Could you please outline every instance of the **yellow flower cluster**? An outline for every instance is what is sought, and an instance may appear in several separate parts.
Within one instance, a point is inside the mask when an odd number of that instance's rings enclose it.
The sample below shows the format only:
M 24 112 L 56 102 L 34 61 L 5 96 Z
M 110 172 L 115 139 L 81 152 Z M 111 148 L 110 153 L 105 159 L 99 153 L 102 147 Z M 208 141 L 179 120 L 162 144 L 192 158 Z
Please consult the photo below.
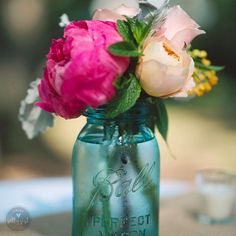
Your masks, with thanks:
M 206 51 L 203 50 L 201 51 L 197 49 L 195 49 L 191 52 L 190 53 L 193 58 L 198 58 L 196 57 L 203 58 L 207 58 L 208 55 Z
M 211 66 L 211 62 L 208 58 L 207 60 L 207 55 L 208 55 L 206 51 L 201 51 L 197 49 L 196 49 L 189 53 L 193 57 L 193 59 L 197 59 L 198 62 L 204 66 L 205 67 L 201 67 L 195 66 L 193 77 L 196 84 L 196 86 L 193 90 L 189 91 L 189 95 L 192 96 L 196 95 L 198 96 L 202 96 L 206 93 L 211 91 L 213 86 L 215 86 L 218 82 L 218 78 L 216 72 L 217 71 L 205 69 L 203 68 Z

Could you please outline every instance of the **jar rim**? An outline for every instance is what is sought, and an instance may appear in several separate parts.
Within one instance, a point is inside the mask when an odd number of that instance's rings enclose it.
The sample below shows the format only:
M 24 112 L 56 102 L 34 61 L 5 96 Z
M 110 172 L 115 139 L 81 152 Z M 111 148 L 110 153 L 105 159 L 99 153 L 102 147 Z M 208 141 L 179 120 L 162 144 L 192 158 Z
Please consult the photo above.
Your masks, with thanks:
M 101 120 L 113 121 L 118 120 L 143 120 L 147 119 L 150 115 L 150 110 L 148 104 L 144 101 L 137 101 L 136 104 L 127 111 L 121 114 L 116 117 L 112 118 L 107 117 L 106 110 L 108 106 L 106 105 L 101 106 L 95 109 L 91 107 L 89 107 L 84 111 L 83 115 L 87 117 L 88 118 L 93 118 Z

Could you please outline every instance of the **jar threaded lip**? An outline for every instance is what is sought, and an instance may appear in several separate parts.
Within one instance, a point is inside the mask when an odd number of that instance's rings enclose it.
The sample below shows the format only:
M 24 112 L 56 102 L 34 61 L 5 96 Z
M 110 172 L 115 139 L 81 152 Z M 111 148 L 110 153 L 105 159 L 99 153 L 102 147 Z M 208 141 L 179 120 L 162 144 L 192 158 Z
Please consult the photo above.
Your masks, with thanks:
M 91 107 L 87 108 L 83 114 L 85 116 L 89 118 L 93 118 L 95 119 L 111 121 L 122 120 L 144 120 L 150 117 L 151 112 L 150 111 L 148 104 L 144 101 L 139 101 L 132 107 L 127 111 L 113 118 L 109 118 L 106 113 L 107 105 L 102 106 L 95 109 Z

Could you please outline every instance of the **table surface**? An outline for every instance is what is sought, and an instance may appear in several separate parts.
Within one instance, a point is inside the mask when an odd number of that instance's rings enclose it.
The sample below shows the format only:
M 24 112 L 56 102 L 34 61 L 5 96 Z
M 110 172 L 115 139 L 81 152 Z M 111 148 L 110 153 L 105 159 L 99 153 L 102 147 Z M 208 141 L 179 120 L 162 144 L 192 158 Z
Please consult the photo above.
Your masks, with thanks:
M 225 225 L 216 225 L 212 226 L 199 224 L 196 217 L 197 213 L 197 199 L 195 194 L 191 191 L 191 187 L 185 183 L 175 182 L 162 182 L 162 194 L 160 210 L 160 236 L 236 236 L 236 223 Z M 65 213 L 66 207 L 64 209 L 60 208 L 56 214 L 54 211 L 59 201 L 59 196 L 55 205 L 46 212 L 42 211 L 38 213 L 39 216 L 34 212 L 29 228 L 22 232 L 14 232 L 9 229 L 3 221 L 0 227 L 0 235 L 3 236 L 70 236 L 71 226 L 71 212 Z M 42 190 L 39 184 L 44 184 L 45 191 L 50 186 L 48 185 L 58 182 L 58 186 L 51 189 L 46 195 L 50 195 L 49 199 L 53 200 L 54 190 L 65 187 L 65 188 L 71 189 L 64 183 L 71 184 L 69 177 L 62 179 L 33 180 L 29 186 L 33 183 L 36 188 Z M 6 185 L 7 186 L 15 185 L 15 182 L 0 182 L 0 197 L 3 190 L 7 191 Z M 44 208 L 45 206 L 45 202 L 50 203 L 41 192 L 41 197 L 38 196 L 36 190 L 34 198 L 35 203 L 38 197 L 41 201 L 44 196 Z M 18 186 L 25 187 L 29 182 L 18 182 Z M 0 205 L 0 209 L 4 208 L 4 198 L 1 197 Z M 14 191 L 19 193 L 19 189 L 8 191 L 9 192 L 13 193 Z M 9 198 L 5 203 L 9 203 L 9 199 L 14 198 L 8 194 Z M 17 195 L 15 195 L 15 202 L 19 201 Z M 29 195 L 29 188 L 28 191 L 23 191 L 27 194 L 25 196 Z M 71 192 L 69 189 L 68 197 L 71 197 Z M 61 199 L 65 199 L 66 195 L 64 191 L 64 195 Z M 29 203 L 27 207 L 31 207 Z M 18 195 L 23 196 L 22 193 Z M 154 236 L 152 235 L 145 235 L 148 236 Z
M 0 181 L 0 223 L 4 223 L 6 216 L 10 209 L 20 206 L 25 208 L 30 212 L 31 217 L 35 217 L 44 216 L 50 214 L 57 214 L 65 212 L 70 212 L 72 208 L 72 182 L 70 177 L 64 177 L 60 178 L 49 178 L 35 179 L 20 181 Z M 179 196 L 189 192 L 191 190 L 191 186 L 188 182 L 178 181 L 161 181 L 160 194 L 162 198 L 166 198 Z

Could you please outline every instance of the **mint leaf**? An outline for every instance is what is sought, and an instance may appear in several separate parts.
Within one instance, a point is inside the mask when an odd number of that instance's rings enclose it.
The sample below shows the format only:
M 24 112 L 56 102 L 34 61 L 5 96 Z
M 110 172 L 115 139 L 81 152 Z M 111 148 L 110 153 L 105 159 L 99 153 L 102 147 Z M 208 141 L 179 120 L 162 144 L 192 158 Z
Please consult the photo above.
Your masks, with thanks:
M 129 81 L 125 81 L 125 88 L 119 91 L 119 93 L 115 99 L 109 104 L 107 110 L 106 109 L 107 117 L 110 118 L 114 118 L 119 115 L 127 111 L 134 106 L 137 100 L 140 96 L 141 92 L 141 87 L 135 75 L 131 74 L 127 80 Z
M 143 54 L 139 52 L 136 46 L 132 43 L 127 41 L 122 41 L 124 42 L 119 42 L 110 46 L 108 49 L 113 55 L 119 56 L 134 57 L 138 57 L 142 55 Z
M 150 32 L 151 32 L 152 22 L 151 20 L 150 22 L 146 24 L 146 23 L 142 21 L 136 20 L 135 28 L 133 29 L 133 33 L 136 40 L 138 44 L 138 45 L 142 45 L 144 41 L 147 37 Z
M 123 20 L 118 20 L 117 23 L 117 27 L 118 31 L 122 37 L 123 37 L 125 41 L 130 41 L 131 35 L 132 37 L 130 29 L 128 22 L 122 21 Z
M 115 80 L 114 85 L 117 90 L 119 90 L 126 89 L 126 88 L 129 84 L 130 82 L 127 78 L 123 77 L 119 77 Z
M 147 23 L 146 23 L 142 20 L 140 20 L 136 18 L 131 18 L 126 16 L 126 20 L 127 20 L 125 23 L 129 30 L 129 40 L 127 41 L 131 41 L 130 40 L 139 46 L 141 46 L 144 41 L 147 37 L 151 30 L 152 26 L 152 20 L 147 21 Z
M 135 25 L 135 27 L 133 27 L 132 31 L 135 39 L 140 46 L 140 44 L 141 42 L 143 38 L 142 38 L 144 27 L 145 29 L 146 24 L 143 22 L 136 20 Z
M 30 84 L 30 88 L 28 89 L 26 98 L 21 102 L 21 104 L 18 117 L 22 124 L 22 128 L 25 132 L 28 138 L 31 139 L 35 137 L 41 133 L 46 131 L 48 128 L 53 126 L 54 116 L 50 113 L 48 113 L 44 111 L 40 108 L 34 105 L 38 100 L 39 102 L 39 96 L 37 87 L 40 82 L 40 80 L 38 79 Z
M 131 18 L 127 16 L 125 16 L 127 22 L 131 30 L 135 27 L 136 21 L 136 19 L 135 18 Z

